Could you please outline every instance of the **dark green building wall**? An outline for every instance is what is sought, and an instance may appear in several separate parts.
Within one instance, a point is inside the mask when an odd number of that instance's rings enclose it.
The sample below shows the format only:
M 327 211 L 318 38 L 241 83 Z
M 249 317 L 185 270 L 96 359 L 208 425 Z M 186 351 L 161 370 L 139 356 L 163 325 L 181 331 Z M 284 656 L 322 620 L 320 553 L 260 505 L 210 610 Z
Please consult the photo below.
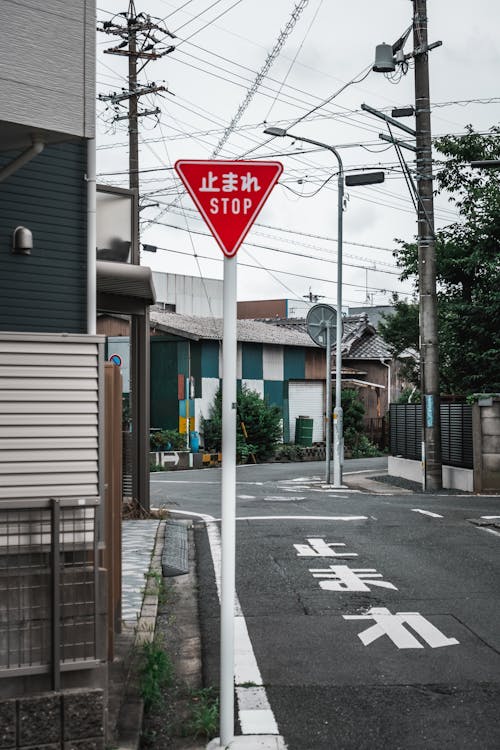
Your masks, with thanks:
M 15 331 L 85 333 L 86 329 L 86 141 L 47 146 L 42 153 L 0 184 L 0 331 Z M 32 231 L 34 248 L 29 256 L 11 254 L 12 234 L 16 226 L 24 226 Z M 0 168 L 13 160 L 20 152 L 1 152 L 0 157 Z
M 162 337 L 152 336 L 151 341 L 151 378 L 150 382 L 151 388 L 151 427 L 157 428 L 178 430 L 179 421 L 178 381 L 179 367 L 178 349 L 179 345 L 178 340 L 169 340 Z

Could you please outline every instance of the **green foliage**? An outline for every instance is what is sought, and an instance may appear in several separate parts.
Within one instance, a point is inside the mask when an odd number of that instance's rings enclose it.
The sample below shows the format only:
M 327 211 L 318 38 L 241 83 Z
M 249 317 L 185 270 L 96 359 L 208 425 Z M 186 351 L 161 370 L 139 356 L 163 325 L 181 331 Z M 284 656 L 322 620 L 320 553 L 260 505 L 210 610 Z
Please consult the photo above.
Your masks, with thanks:
M 243 386 L 242 390 L 237 394 L 237 409 L 238 413 L 237 430 L 237 453 L 240 460 L 244 460 L 252 453 L 259 459 L 265 459 L 273 456 L 281 437 L 281 410 L 276 406 L 270 406 L 266 404 L 259 394 Z M 222 394 L 219 390 L 210 409 L 209 418 L 202 421 L 202 429 L 204 434 L 205 446 L 208 450 L 220 451 L 222 447 Z M 244 436 L 241 425 L 242 421 L 245 425 L 248 437 Z
M 342 389 L 343 427 L 344 441 L 346 449 L 353 450 L 357 445 L 360 436 L 363 432 L 364 424 L 364 406 L 357 390 L 353 389 Z
M 151 642 L 147 642 L 142 645 L 141 652 L 141 665 L 139 673 L 139 691 L 144 703 L 144 707 L 146 711 L 158 706 L 162 699 L 162 691 L 172 683 L 174 671 L 172 663 L 169 656 L 165 652 L 159 639 L 156 636 Z
M 304 454 L 304 447 L 299 445 L 287 443 L 288 444 L 283 444 L 278 447 L 275 454 L 275 459 L 278 461 L 299 461 L 303 460 Z
M 356 389 L 342 389 L 343 426 L 344 444 L 347 451 L 351 452 L 353 458 L 358 458 L 376 456 L 381 454 L 378 448 L 371 443 L 364 433 L 364 417 L 365 409 L 359 393 Z
M 441 387 L 442 392 L 459 393 L 500 390 L 500 182 L 499 171 L 471 169 L 470 160 L 500 159 L 500 127 L 491 128 L 489 135 L 479 135 L 468 125 L 466 137 L 446 136 L 435 142 L 435 147 L 445 158 L 439 165 L 436 176 L 438 194 L 445 191 L 459 213 L 459 220 L 436 232 L 436 271 L 438 290 L 438 321 Z M 417 244 L 400 242 L 397 259 L 403 278 L 416 280 L 418 272 Z M 415 325 L 408 329 L 408 338 L 401 337 L 398 347 L 415 345 Z M 404 332 L 404 312 L 400 309 L 395 311 L 399 321 L 391 321 L 392 333 L 396 327 Z M 396 336 L 389 343 L 396 345 Z
M 421 403 L 421 395 L 419 390 L 412 387 L 407 387 L 402 390 L 396 402 L 396 403 L 400 404 L 415 403 L 413 404 Z
M 352 458 L 363 458 L 374 457 L 382 455 L 380 451 L 377 446 L 370 442 L 367 436 L 363 434 L 358 435 L 355 446 L 352 449 Z
M 419 368 L 417 359 L 404 350 L 412 350 L 417 354 L 419 347 L 419 309 L 416 301 L 409 302 L 405 300 L 400 300 L 397 294 L 393 294 L 392 303 L 395 313 L 383 314 L 378 326 L 378 332 L 388 345 L 394 357 L 400 361 L 400 377 L 407 382 L 418 385 L 420 378 Z M 399 357 L 404 352 L 409 356 Z
M 150 443 L 151 451 L 174 450 L 186 450 L 187 448 L 186 435 L 182 435 L 178 431 L 165 429 L 153 432 L 150 435 Z
M 206 688 L 201 690 L 195 691 L 191 694 L 191 717 L 185 729 L 185 733 L 196 738 L 200 736 L 208 740 L 216 736 L 218 732 L 219 720 L 219 701 L 217 693 L 214 688 Z

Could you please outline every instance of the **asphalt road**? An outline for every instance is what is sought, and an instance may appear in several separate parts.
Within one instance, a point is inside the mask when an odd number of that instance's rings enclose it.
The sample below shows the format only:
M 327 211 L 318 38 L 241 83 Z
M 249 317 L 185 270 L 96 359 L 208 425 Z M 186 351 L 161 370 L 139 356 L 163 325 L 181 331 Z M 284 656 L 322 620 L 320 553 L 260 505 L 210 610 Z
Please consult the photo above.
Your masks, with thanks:
M 465 495 L 377 495 L 322 488 L 323 463 L 239 467 L 237 474 L 237 592 L 269 703 L 289 750 L 454 748 L 500 749 L 500 533 L 473 525 L 468 519 L 500 515 L 500 498 Z M 177 510 L 220 517 L 220 469 L 152 475 L 152 503 Z M 199 524 L 196 532 L 206 681 L 218 683 L 218 602 L 211 554 L 204 524 Z M 346 462 L 345 473 L 361 471 L 367 463 Z M 377 472 L 384 466 L 384 459 L 370 459 L 368 465 Z

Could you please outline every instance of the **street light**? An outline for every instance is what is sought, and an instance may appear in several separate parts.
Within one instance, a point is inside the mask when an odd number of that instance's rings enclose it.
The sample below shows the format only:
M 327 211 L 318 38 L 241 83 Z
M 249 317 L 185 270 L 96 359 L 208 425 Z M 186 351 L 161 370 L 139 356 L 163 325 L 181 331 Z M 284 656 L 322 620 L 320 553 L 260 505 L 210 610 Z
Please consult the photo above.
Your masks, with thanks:
M 474 168 L 491 169 L 496 169 L 500 168 L 500 160 L 496 159 L 491 160 L 479 160 L 470 162 L 470 166 Z
M 336 364 L 335 387 L 334 430 L 334 488 L 342 488 L 343 429 L 343 412 L 341 404 L 341 377 L 342 355 L 341 351 L 342 339 L 342 256 L 343 222 L 344 178 L 344 169 L 341 157 L 336 148 L 328 144 L 290 133 L 285 129 L 277 127 L 269 127 L 264 130 L 265 134 L 277 137 L 289 137 L 295 140 L 324 148 L 333 153 L 337 160 L 339 169 L 338 174 L 338 223 L 337 246 L 338 250 L 337 265 L 337 296 L 336 319 Z M 383 173 L 377 172 L 357 175 L 355 180 L 349 184 L 371 184 L 383 181 Z M 328 413 L 327 420 L 331 419 Z

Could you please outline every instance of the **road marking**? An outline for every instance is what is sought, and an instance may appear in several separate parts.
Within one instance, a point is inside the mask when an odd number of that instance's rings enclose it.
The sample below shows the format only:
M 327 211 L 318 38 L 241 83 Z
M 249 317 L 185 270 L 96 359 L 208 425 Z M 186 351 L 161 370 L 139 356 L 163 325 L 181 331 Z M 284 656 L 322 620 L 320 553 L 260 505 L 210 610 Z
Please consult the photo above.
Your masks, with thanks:
M 418 612 L 397 612 L 393 614 L 385 607 L 369 609 L 366 615 L 342 615 L 345 620 L 374 620 L 376 624 L 371 626 L 357 635 L 366 647 L 382 636 L 386 634 L 399 649 L 420 649 L 424 647 L 404 625 L 408 626 L 415 632 L 432 648 L 436 648 L 460 644 L 457 639 L 447 637 Z
M 266 692 L 250 639 L 246 623 L 237 594 L 235 593 L 234 611 L 235 645 L 234 665 L 235 673 L 235 683 L 238 707 L 238 717 L 243 735 L 279 735 L 279 731 L 275 717 L 269 703 Z M 219 599 L 221 602 L 221 543 L 219 527 L 216 519 L 207 514 L 182 511 L 169 511 L 178 514 L 183 514 L 199 518 L 204 521 L 206 525 L 215 576 L 215 580 Z M 244 687 L 250 683 L 253 687 Z
M 500 532 L 494 529 L 482 527 L 479 528 L 481 528 L 485 531 L 486 531 L 497 536 L 500 536 Z
M 332 521 L 348 521 L 367 520 L 368 516 L 287 516 L 283 515 L 275 516 L 267 515 L 269 516 L 255 516 L 237 517 L 236 520 L 239 521 L 266 520 L 302 520 L 307 521 L 311 520 L 315 521 L 319 520 Z
M 289 502 L 305 500 L 305 496 L 295 496 L 291 497 L 287 496 L 265 496 L 263 500 L 270 502 Z
M 376 586 L 393 590 L 398 590 L 396 586 L 389 582 L 381 580 L 373 580 L 382 578 L 382 574 L 378 573 L 375 568 L 366 568 L 352 569 L 345 565 L 332 565 L 324 569 L 317 568 L 309 569 L 315 579 L 328 579 L 326 580 L 321 580 L 319 584 L 321 589 L 329 591 L 333 591 L 370 592 L 370 586 Z
M 443 518 L 443 516 L 439 514 L 432 512 L 420 509 L 412 509 L 411 508 L 412 512 L 416 512 L 432 517 L 439 518 Z
M 500 519 L 500 516 L 481 516 L 481 519 L 489 520 L 493 520 Z
M 314 538 L 306 538 L 307 544 L 293 544 L 298 557 L 334 557 L 338 558 L 357 557 L 357 553 L 341 551 L 335 551 L 333 547 L 345 547 L 346 543 L 328 543 L 322 538 L 312 537 Z
M 247 500 L 256 499 L 256 496 L 250 495 L 237 495 L 237 499 Z

